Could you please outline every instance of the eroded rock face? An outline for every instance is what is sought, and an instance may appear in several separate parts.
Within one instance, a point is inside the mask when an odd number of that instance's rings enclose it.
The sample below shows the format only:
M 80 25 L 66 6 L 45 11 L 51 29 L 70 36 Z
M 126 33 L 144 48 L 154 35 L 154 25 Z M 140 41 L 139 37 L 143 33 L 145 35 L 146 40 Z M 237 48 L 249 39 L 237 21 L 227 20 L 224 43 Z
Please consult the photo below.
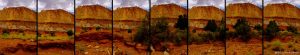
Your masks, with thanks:
M 36 21 L 36 13 L 32 10 L 28 9 L 30 8 L 22 7 L 7 7 L 9 8 L 4 8 L 0 13 L 0 20 L 12 20 L 27 21 Z
M 64 10 L 58 9 L 56 10 L 43 10 L 40 12 L 39 12 L 38 16 L 39 30 L 44 31 L 53 31 L 66 32 L 68 30 L 74 30 L 74 16 L 70 13 Z
M 236 3 L 234 4 L 229 4 L 226 8 L 226 17 L 238 17 L 253 18 L 260 18 L 261 20 L 262 16 L 262 10 L 257 6 L 253 4 L 249 3 Z
M 234 24 L 235 25 L 238 19 L 245 18 L 248 22 L 250 26 L 254 26 L 260 24 L 261 26 L 262 22 L 262 9 L 255 5 L 250 3 L 236 3 L 232 4 L 229 4 L 226 8 L 226 24 L 229 26 L 227 26 L 230 30 Z
M 150 11 L 151 15 L 151 18 L 160 18 L 164 17 L 167 18 L 178 18 L 179 15 L 182 15 L 187 14 L 187 9 L 184 8 L 178 5 L 174 4 L 163 4 L 159 5 L 154 5 L 151 9 L 151 13 Z
M 56 10 L 41 10 L 43 11 L 39 12 L 38 17 L 38 22 L 41 23 L 45 23 L 49 22 L 56 23 L 63 23 L 70 24 L 74 24 L 74 16 L 70 13 L 64 10 L 58 9 Z
M 200 28 L 200 29 L 205 27 L 209 19 L 210 20 L 215 20 L 217 24 L 218 23 L 223 19 L 221 18 L 225 18 L 224 15 L 224 11 L 220 9 L 213 6 L 197 6 L 195 7 L 194 7 L 189 10 L 189 15 L 188 13 L 189 17 L 189 21 L 190 25 L 189 23 L 190 28 Z
M 143 21 L 141 20 L 146 19 L 148 12 L 145 10 L 141 8 L 137 7 L 123 7 L 121 8 L 117 8 L 116 11 L 115 9 L 113 14 L 114 16 L 113 15 L 114 20 L 124 20 L 139 21 Z
M 222 20 L 220 19 L 224 18 L 224 11 L 223 11 L 220 9 L 216 7 L 212 6 L 198 6 L 191 8 L 189 11 L 189 19 L 198 19 L 213 20 Z
M 269 22 L 270 21 L 275 20 L 279 26 L 283 27 L 286 27 L 290 25 L 298 27 L 299 30 L 300 28 L 299 29 L 300 25 L 300 14 L 299 16 L 300 12 L 300 9 L 293 5 L 288 3 L 278 3 L 276 4 L 267 4 L 269 5 L 265 6 L 264 11 L 264 24 L 268 24 Z M 282 28 L 284 29 L 286 28 Z
M 95 27 L 99 26 L 103 28 L 111 28 L 112 24 L 111 19 L 112 21 L 112 11 L 102 6 L 98 5 L 84 5 L 82 6 L 78 6 L 80 7 L 76 8 L 76 12 L 75 17 L 76 15 L 75 19 L 76 17 L 76 26 L 81 27 Z
M 278 17 L 291 18 L 295 18 L 300 19 L 300 14 L 299 16 L 300 13 L 299 8 L 298 8 L 293 5 L 286 3 L 279 3 L 277 4 L 267 4 L 269 5 L 265 6 L 264 11 L 264 17 Z
M 35 30 L 36 20 L 36 13 L 32 10 L 28 8 L 24 7 L 7 7 L 0 11 L 0 24 L 1 22 L 0 28 L 15 29 L 30 30 Z
M 135 29 L 139 26 L 140 26 L 141 23 L 147 19 L 148 13 L 147 11 L 141 8 L 137 7 L 121 7 L 123 8 L 118 8 L 115 10 L 114 11 L 113 17 L 114 23 L 114 28 L 125 29 Z
M 85 6 L 79 6 L 77 9 L 76 7 L 76 12 L 75 16 L 76 14 L 76 19 L 88 19 L 86 18 L 95 19 L 107 19 L 111 20 L 112 18 L 112 11 L 102 6 L 98 5 L 83 5 Z

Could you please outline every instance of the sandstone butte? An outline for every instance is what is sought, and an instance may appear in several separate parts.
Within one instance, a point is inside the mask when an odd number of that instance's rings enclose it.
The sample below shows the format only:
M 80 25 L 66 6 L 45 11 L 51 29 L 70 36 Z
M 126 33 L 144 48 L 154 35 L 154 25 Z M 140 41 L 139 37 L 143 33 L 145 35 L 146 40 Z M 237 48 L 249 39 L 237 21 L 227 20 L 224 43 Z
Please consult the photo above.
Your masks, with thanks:
M 270 22 L 268 21 L 275 20 L 278 24 L 280 26 L 285 26 L 285 27 L 290 25 L 294 25 L 295 26 L 299 29 L 300 29 L 299 26 L 300 28 L 300 9 L 293 5 L 288 3 L 279 3 L 275 4 L 269 4 L 264 7 L 264 20 L 265 18 L 264 24 L 268 24 Z
M 163 18 L 161 17 L 168 18 L 178 18 L 179 15 L 182 15 L 187 14 L 187 9 L 184 8 L 178 5 L 174 4 L 162 4 L 158 5 L 153 5 L 153 7 L 151 7 L 151 13 L 150 11 L 151 15 L 150 17 L 153 18 Z
M 223 17 L 224 19 L 224 11 L 216 7 L 212 6 L 194 6 L 196 7 L 191 7 L 193 8 L 189 9 L 188 15 L 189 19 L 196 19 L 211 20 L 219 20 L 220 21 Z
M 99 26 L 109 28 L 111 27 L 112 21 L 111 23 L 112 17 L 112 11 L 109 9 L 100 5 L 81 5 L 83 6 L 78 6 L 76 9 L 75 20 L 76 18 L 76 26 L 79 27 L 95 27 Z
M 140 22 L 147 20 L 148 12 L 145 10 L 141 8 L 137 7 L 121 7 L 116 9 L 113 11 L 113 12 L 114 28 L 127 29 L 135 29 L 143 23 Z
M 221 23 L 219 22 L 223 19 L 221 18 L 224 18 L 224 11 L 216 7 L 212 6 L 196 6 L 192 7 L 190 10 L 189 8 L 188 18 L 189 16 L 190 27 L 195 28 L 204 28 L 204 25 L 205 27 L 209 19 L 210 20 L 215 20 L 217 24 L 218 23 Z
M 148 14 L 149 13 L 145 10 L 141 8 L 137 7 L 119 7 L 121 8 L 116 8 L 118 9 L 114 10 L 113 15 L 113 20 L 116 21 L 128 20 L 135 21 L 142 21 L 142 20 L 147 18 Z
M 70 13 L 64 10 L 60 9 L 56 9 L 54 10 L 42 10 L 42 11 L 38 13 L 38 21 L 39 25 L 37 26 L 39 26 L 39 30 L 44 31 L 55 31 L 66 32 L 68 30 L 73 30 L 74 28 L 74 16 Z
M 6 7 L 8 8 L 3 8 L 0 12 L 0 21 L 2 24 L 1 23 L 1 28 L 16 29 L 22 29 L 35 30 L 36 14 L 34 11 L 28 8 L 24 7 Z
M 112 18 L 112 11 L 102 6 L 98 5 L 84 5 L 82 6 L 78 6 L 78 8 L 76 8 L 76 12 L 75 16 L 77 16 L 74 18 L 79 19 L 107 19 L 111 20 Z
M 244 18 L 247 20 L 250 26 L 254 26 L 258 24 L 260 24 L 261 26 L 262 22 L 262 9 L 255 5 L 250 3 L 232 3 L 234 4 L 230 4 L 226 6 L 226 22 L 227 20 L 226 24 L 229 26 L 226 26 L 230 29 L 232 29 L 232 25 L 235 25 L 237 21 L 237 19 Z

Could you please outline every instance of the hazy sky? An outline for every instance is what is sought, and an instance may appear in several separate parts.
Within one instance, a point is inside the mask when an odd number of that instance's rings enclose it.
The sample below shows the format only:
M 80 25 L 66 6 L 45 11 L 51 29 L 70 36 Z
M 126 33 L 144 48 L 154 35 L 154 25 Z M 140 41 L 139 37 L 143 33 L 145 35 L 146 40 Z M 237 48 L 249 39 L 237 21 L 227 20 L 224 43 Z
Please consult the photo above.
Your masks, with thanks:
M 264 6 L 268 5 L 266 4 L 279 3 L 289 3 L 294 5 L 298 7 L 299 9 L 300 7 L 300 0 L 264 0 Z
M 191 8 L 195 6 L 214 6 L 220 9 L 224 10 L 225 5 L 224 7 L 225 4 L 225 0 L 188 0 L 189 2 L 189 8 Z
M 122 7 L 132 7 L 136 6 L 146 10 L 149 10 L 149 4 L 150 6 L 149 1 L 150 0 L 113 0 L 113 9 L 119 8 Z
M 151 0 L 151 6 L 161 4 L 168 4 L 173 3 L 181 6 L 185 8 L 187 8 L 187 0 Z
M 33 10 L 36 10 L 36 0 L 0 0 L 0 10 L 6 7 L 18 7 L 23 6 L 29 8 Z
M 100 5 L 105 7 L 109 9 L 112 9 L 112 0 L 76 0 L 76 8 L 77 6 L 86 5 Z
M 226 5 L 234 3 L 251 3 L 259 7 L 262 7 L 262 0 L 226 0 Z
M 38 0 L 38 11 L 40 12 L 42 10 L 47 10 L 58 9 L 62 9 L 72 13 L 74 12 L 74 0 Z

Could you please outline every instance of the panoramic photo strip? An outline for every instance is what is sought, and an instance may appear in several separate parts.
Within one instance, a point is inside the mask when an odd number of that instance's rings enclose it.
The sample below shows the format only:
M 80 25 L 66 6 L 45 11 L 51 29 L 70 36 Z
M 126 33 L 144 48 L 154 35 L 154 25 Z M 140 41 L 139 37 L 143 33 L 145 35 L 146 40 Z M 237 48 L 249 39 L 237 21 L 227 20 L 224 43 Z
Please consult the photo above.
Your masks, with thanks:
M 0 0 L 0 55 L 300 55 L 300 0 Z

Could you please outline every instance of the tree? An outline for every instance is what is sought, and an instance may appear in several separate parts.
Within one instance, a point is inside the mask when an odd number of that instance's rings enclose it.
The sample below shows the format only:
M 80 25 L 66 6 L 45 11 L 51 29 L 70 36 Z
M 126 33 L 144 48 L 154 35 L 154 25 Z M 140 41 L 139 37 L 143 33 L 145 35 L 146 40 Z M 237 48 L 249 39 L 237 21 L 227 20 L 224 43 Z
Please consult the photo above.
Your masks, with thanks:
M 132 29 L 128 29 L 127 31 L 128 33 L 132 33 Z
M 55 31 L 49 31 L 50 35 L 51 36 L 55 36 Z
M 96 26 L 96 31 L 98 31 L 102 28 L 100 26 Z
M 265 33 L 266 31 L 265 35 L 266 33 L 266 40 L 270 41 L 271 40 L 276 36 L 277 32 L 281 31 L 280 30 L 279 27 L 276 22 L 277 21 L 270 21 L 269 24 L 268 23 Z
M 4 34 L 9 34 L 9 30 L 7 29 L 3 29 L 2 32 Z
M 204 28 L 204 30 L 214 32 L 216 32 L 218 27 L 217 28 L 217 23 L 216 25 L 215 20 L 209 20 L 207 24 Z
M 287 31 L 297 34 L 298 33 L 297 28 L 291 25 L 290 24 L 287 28 Z
M 236 31 L 237 35 L 241 37 L 242 40 L 247 42 L 248 41 L 250 40 L 249 31 L 250 33 L 250 27 L 246 19 L 244 18 L 240 19 L 238 19 L 236 25 L 235 23 L 234 28 Z
M 179 15 L 181 16 L 177 16 L 179 17 L 176 24 L 175 23 L 175 28 L 179 28 L 181 30 L 187 29 L 188 27 L 188 20 L 187 15 Z
M 73 34 L 74 34 L 72 30 L 68 30 L 67 33 L 68 36 L 73 36 Z
M 259 30 L 257 31 L 262 31 L 263 28 L 262 27 L 260 24 L 256 24 L 258 25 L 255 25 L 254 29 Z
M 138 27 L 137 31 L 134 36 L 134 41 L 133 39 L 134 42 L 148 44 L 150 40 L 150 38 L 146 36 L 150 35 L 149 34 L 149 31 L 146 31 L 149 29 L 148 24 L 149 26 L 148 22 L 149 23 L 147 20 L 143 20 L 142 24 L 140 24 L 142 25 Z M 129 31 L 129 30 L 128 29 L 128 31 Z

